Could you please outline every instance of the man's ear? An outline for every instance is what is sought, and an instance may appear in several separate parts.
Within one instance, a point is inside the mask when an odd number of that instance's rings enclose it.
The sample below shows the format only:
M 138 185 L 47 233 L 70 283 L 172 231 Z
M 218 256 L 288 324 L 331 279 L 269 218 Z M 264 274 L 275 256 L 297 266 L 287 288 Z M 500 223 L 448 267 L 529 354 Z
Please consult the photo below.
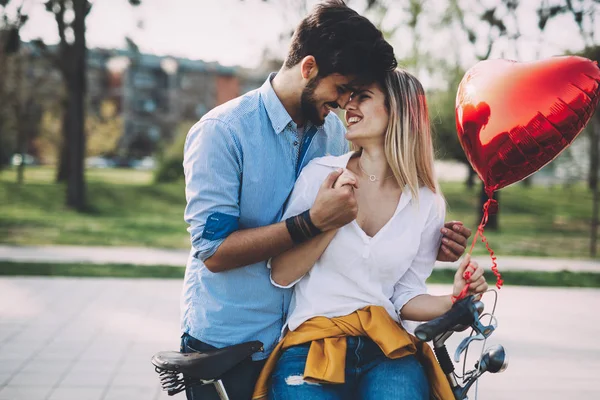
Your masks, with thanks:
M 318 74 L 318 66 L 314 57 L 310 55 L 303 58 L 300 64 L 300 68 L 303 79 L 308 80 L 315 78 Z

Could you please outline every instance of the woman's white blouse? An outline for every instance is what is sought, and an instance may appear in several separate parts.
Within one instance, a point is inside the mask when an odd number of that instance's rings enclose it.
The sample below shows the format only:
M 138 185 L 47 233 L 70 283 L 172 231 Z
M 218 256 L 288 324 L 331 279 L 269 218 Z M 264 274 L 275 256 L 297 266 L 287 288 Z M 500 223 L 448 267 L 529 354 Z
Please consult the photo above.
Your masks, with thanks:
M 394 320 L 399 321 L 399 310 L 411 299 L 426 292 L 425 282 L 432 271 L 440 245 L 442 228 L 445 216 L 445 203 L 442 197 L 427 188 L 420 188 L 418 203 L 414 200 L 407 185 L 403 192 L 396 210 L 392 217 L 374 237 L 369 237 L 359 226 L 355 220 L 339 229 L 324 253 L 307 274 L 287 287 L 294 287 L 294 292 L 289 309 L 286 326 L 293 330 L 310 318 L 317 316 L 334 317 L 343 316 L 369 305 L 383 306 Z M 331 172 L 338 168 L 345 168 L 353 152 L 338 157 L 328 156 L 315 159 L 304 168 L 296 183 L 289 200 L 283 219 L 299 214 L 312 206 L 322 183 Z

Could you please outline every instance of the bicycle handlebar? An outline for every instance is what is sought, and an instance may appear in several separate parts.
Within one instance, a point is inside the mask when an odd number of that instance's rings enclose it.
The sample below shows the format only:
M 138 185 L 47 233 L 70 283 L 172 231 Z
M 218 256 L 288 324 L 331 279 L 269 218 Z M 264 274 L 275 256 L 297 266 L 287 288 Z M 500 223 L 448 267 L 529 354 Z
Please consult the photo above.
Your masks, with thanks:
M 473 296 L 469 296 L 455 303 L 449 311 L 439 317 L 418 326 L 415 330 L 415 336 L 423 341 L 429 341 L 442 334 L 453 329 L 456 325 L 471 325 L 474 321 L 474 312 L 477 312 L 476 306 L 473 300 Z

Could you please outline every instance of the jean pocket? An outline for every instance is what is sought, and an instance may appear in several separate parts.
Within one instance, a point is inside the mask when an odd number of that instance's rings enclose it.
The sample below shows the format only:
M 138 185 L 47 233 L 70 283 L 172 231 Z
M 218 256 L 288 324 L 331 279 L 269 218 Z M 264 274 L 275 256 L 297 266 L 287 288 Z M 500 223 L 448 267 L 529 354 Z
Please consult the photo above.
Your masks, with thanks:
M 280 359 L 293 358 L 307 358 L 309 352 L 310 344 L 309 342 L 308 344 L 304 344 L 290 347 L 288 348 L 281 354 Z
M 184 352 L 188 353 L 190 352 L 203 353 L 207 351 L 214 350 L 217 348 L 202 342 L 188 335 L 184 339 L 185 349 L 184 347 Z

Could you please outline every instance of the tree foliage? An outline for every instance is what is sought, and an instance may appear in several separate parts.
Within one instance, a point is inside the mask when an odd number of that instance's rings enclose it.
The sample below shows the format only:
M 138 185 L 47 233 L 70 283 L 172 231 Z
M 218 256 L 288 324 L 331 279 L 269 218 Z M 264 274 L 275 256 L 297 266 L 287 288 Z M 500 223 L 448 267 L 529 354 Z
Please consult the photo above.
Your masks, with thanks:
M 64 104 L 62 129 L 63 137 L 57 180 L 67 181 L 67 191 L 66 202 L 69 207 L 82 211 L 86 209 L 84 161 L 86 151 L 85 118 L 85 110 L 87 87 L 86 82 L 87 56 L 86 31 L 86 19 L 93 7 L 93 3 L 88 0 L 47 0 L 44 4 L 47 12 L 52 13 L 58 28 L 59 39 L 58 52 L 50 52 L 41 40 L 36 41 L 38 46 L 53 63 L 62 75 L 66 90 L 66 98 Z M 130 5 L 140 5 L 140 0 L 129 0 Z

